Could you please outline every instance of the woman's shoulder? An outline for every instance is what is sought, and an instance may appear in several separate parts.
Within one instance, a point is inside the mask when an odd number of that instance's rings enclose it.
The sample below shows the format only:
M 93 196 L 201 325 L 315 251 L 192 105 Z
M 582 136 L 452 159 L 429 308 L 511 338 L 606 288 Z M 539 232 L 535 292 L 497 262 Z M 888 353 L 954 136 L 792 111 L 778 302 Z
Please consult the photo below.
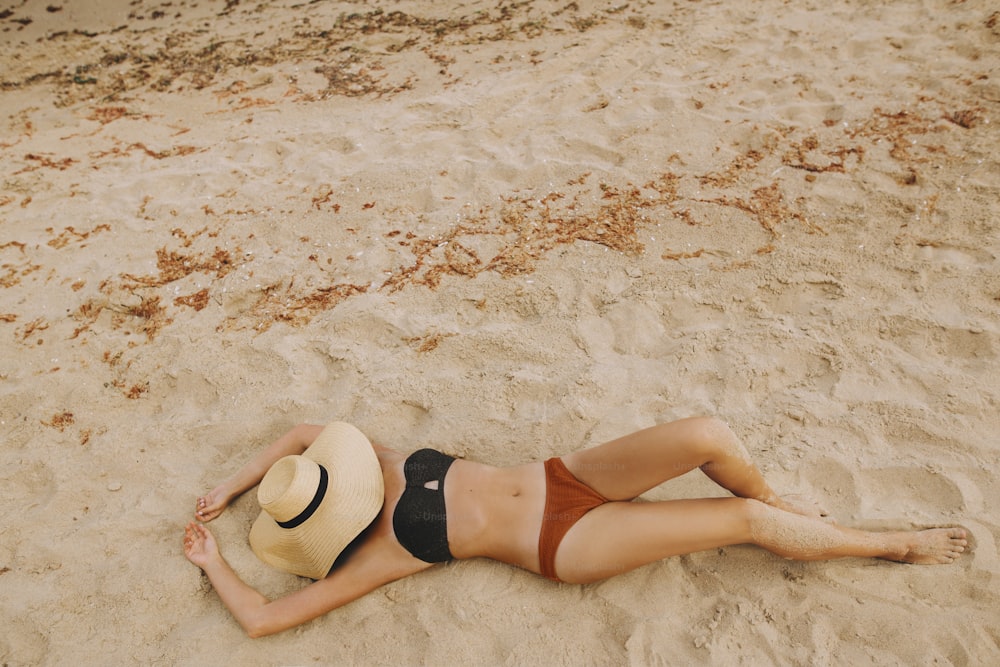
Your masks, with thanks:
M 373 441 L 372 446 L 376 454 L 380 461 L 387 461 L 392 462 L 405 460 L 406 454 L 398 450 L 381 445 Z

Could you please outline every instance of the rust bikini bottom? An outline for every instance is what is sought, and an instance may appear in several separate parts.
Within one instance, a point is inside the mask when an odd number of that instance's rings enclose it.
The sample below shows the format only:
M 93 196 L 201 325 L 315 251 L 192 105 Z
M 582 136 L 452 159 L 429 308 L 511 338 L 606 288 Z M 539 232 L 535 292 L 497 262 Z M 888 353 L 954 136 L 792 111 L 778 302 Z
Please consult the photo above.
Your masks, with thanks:
M 558 547 L 567 532 L 581 517 L 594 508 L 610 501 L 587 485 L 575 478 L 559 458 L 551 458 L 544 462 L 546 481 L 546 498 L 542 524 L 539 536 L 539 557 L 541 574 L 546 577 L 555 581 L 560 581 L 555 571 L 555 558 Z

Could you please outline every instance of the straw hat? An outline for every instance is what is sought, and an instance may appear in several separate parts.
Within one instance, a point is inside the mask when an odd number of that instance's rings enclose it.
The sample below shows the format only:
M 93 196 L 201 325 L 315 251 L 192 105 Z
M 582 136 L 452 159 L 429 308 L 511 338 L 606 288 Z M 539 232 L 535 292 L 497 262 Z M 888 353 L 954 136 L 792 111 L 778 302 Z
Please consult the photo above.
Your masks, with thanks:
M 261 560 L 282 570 L 314 579 L 324 579 L 338 556 L 378 515 L 384 502 L 384 485 L 380 465 L 369 440 L 354 426 L 341 422 L 328 424 L 304 454 L 287 456 L 275 462 L 265 475 L 258 489 L 258 501 L 263 511 L 252 526 L 249 538 L 252 549 Z

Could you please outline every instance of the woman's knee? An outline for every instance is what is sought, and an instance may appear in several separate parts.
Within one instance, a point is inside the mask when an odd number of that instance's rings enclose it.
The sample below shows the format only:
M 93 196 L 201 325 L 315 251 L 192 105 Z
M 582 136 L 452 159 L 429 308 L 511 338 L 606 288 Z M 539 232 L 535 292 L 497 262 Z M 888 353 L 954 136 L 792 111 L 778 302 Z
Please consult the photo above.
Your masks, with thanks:
M 738 444 L 738 440 L 725 421 L 713 416 L 698 416 L 683 420 L 685 445 L 694 452 L 698 452 L 705 461 L 715 460 L 721 454 L 731 452 Z

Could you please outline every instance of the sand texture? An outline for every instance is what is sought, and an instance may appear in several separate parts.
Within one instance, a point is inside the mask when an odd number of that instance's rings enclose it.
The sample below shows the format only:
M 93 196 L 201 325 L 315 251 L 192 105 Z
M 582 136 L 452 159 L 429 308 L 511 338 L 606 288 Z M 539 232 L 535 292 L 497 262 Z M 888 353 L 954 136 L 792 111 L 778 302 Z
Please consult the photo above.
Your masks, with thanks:
M 342 665 L 346 664 L 649 665 L 1000 665 L 1000 484 L 1000 10 L 988 0 L 572 2 L 216 0 L 3 0 L 0 11 L 0 665 Z M 924 567 L 858 560 L 801 564 L 741 546 L 665 560 L 597 585 L 565 586 L 492 561 L 458 561 L 393 584 L 295 631 L 248 640 L 180 546 L 196 498 L 295 423 L 351 420 L 375 440 L 407 452 L 425 446 L 499 465 L 562 454 L 662 421 L 695 414 L 714 414 L 729 422 L 779 491 L 814 495 L 843 523 L 867 527 L 964 525 L 974 546 L 955 566 Z M 249 493 L 212 524 L 226 557 L 249 582 L 274 597 L 304 584 L 257 561 L 245 540 L 257 503 Z M 709 481 L 691 475 L 647 494 L 656 499 L 718 494 Z

